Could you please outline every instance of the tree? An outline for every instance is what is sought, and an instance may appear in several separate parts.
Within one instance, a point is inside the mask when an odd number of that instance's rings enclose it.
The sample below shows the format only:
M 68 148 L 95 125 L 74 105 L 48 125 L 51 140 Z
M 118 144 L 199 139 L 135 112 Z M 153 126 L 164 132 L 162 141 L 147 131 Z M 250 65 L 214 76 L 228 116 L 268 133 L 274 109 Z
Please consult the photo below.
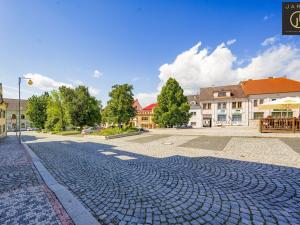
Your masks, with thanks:
M 59 88 L 59 90 L 62 96 L 68 112 L 70 117 L 70 121 L 72 125 L 82 128 L 84 126 L 93 126 L 101 122 L 101 116 L 100 112 L 101 108 L 101 102 L 96 99 L 95 97 L 91 96 L 89 92 L 87 87 L 83 86 L 79 86 L 74 89 L 63 86 Z
M 161 127 L 167 127 L 180 126 L 184 124 L 187 124 L 191 116 L 189 112 L 190 107 L 186 96 L 184 96 L 183 91 L 178 82 L 173 78 L 169 78 L 165 85 L 163 86 L 159 96 L 158 97 L 158 106 L 154 108 L 154 122 L 158 124 Z
M 128 124 L 128 123 L 132 117 L 133 118 L 136 114 L 136 110 L 132 105 L 134 101 L 133 94 L 132 89 L 133 91 L 133 86 L 128 84 L 124 84 L 120 85 L 113 85 L 112 90 L 109 94 L 110 99 L 108 102 L 103 114 L 104 116 L 104 121 L 111 122 L 117 124 L 120 128 L 122 124 Z
M 41 129 L 45 128 L 45 123 L 47 119 L 47 107 L 49 96 L 49 95 L 46 91 L 45 93 L 39 96 L 34 95 L 28 99 L 27 110 L 26 108 L 26 113 L 32 123 L 34 127 Z
M 58 91 L 54 90 L 56 91 L 52 91 L 48 101 L 47 108 L 47 120 L 44 127 L 50 130 L 58 131 L 65 130 L 67 126 L 68 126 L 72 123 L 70 123 L 70 118 L 67 105 L 62 94 L 62 92 Z

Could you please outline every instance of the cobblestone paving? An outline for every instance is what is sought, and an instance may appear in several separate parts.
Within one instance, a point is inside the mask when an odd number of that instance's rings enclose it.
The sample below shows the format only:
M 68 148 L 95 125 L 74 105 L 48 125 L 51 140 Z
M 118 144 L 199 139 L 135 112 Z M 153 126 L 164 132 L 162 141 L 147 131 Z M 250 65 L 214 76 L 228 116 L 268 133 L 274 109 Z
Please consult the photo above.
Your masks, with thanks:
M 143 144 L 141 143 L 146 143 L 158 140 L 159 139 L 170 137 L 172 135 L 162 134 L 158 134 L 154 135 L 149 135 L 142 137 L 136 138 L 132 140 L 129 141 L 132 142 L 139 143 Z
M 15 137 L 9 137 L 0 144 L 0 225 L 20 225 L 28 225 L 45 224 L 49 225 L 72 224 L 71 220 L 63 220 L 59 219 L 57 214 L 54 209 L 49 201 L 53 201 L 54 197 L 49 197 L 51 193 L 46 193 L 44 184 L 39 176 L 26 152 L 24 148 L 18 144 Z M 66 215 L 60 214 L 60 218 Z
M 154 158 L 117 150 L 108 145 L 89 142 L 72 142 L 64 143 L 58 142 L 34 142 L 30 145 L 38 156 L 43 160 L 45 165 L 60 183 L 68 187 L 91 211 L 96 218 L 103 224 L 294 224 L 300 224 L 300 169 L 210 157 L 192 158 L 177 156 L 165 158 Z M 125 155 L 136 158 L 132 160 L 121 160 L 115 157 L 119 155 Z M 101 154 L 101 150 L 115 152 L 115 155 L 107 155 Z
M 300 138 L 281 138 L 281 140 L 289 146 L 296 152 L 299 154 L 300 154 Z
M 230 141 L 231 137 L 226 137 L 222 136 L 218 137 L 210 136 L 199 136 L 179 146 L 182 147 L 196 148 L 214 150 L 219 151 L 223 150 L 229 141 Z

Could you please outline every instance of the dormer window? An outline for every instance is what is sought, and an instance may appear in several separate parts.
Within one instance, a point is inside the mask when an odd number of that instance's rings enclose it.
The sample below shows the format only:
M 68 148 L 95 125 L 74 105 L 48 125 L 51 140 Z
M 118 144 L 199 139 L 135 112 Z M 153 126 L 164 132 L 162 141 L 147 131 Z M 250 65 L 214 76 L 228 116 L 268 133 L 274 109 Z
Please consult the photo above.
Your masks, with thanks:
M 190 104 L 192 105 L 196 105 L 196 101 L 191 101 Z
M 218 97 L 225 97 L 226 96 L 226 92 L 224 91 L 220 92 L 218 92 Z

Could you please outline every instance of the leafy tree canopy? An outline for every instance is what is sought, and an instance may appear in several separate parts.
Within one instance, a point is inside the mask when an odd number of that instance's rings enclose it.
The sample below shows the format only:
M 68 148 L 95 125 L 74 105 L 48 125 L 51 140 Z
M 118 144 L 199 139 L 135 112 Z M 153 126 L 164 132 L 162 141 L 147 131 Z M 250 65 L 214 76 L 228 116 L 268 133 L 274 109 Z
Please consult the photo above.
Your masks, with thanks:
M 70 118 L 67 105 L 63 96 L 62 92 L 58 91 L 52 91 L 48 101 L 47 108 L 47 120 L 45 124 L 45 128 L 49 129 L 47 130 L 51 130 L 58 131 L 65 130 L 65 128 L 71 124 L 70 122 Z
M 129 120 L 135 116 L 136 112 L 135 108 L 132 105 L 134 101 L 133 94 L 133 86 L 128 84 L 123 84 L 121 85 L 115 85 L 113 86 L 111 91 L 109 94 L 110 99 L 107 103 L 107 105 L 103 112 L 104 118 L 105 121 L 113 123 L 118 124 L 120 127 L 122 123 L 127 124 L 128 124 Z
M 45 126 L 45 122 L 47 118 L 47 105 L 49 97 L 49 95 L 46 91 L 45 93 L 39 96 L 34 95 L 28 99 L 26 113 L 32 123 L 34 127 L 41 129 L 43 129 Z
M 63 86 L 59 88 L 59 90 L 62 96 L 68 112 L 70 117 L 70 121 L 73 125 L 81 128 L 84 126 L 93 126 L 101 122 L 101 116 L 100 112 L 101 108 L 101 102 L 96 99 L 95 97 L 91 96 L 89 92 L 87 87 L 83 86 L 79 86 L 74 89 Z
M 189 112 L 190 107 L 187 98 L 184 94 L 183 90 L 177 81 L 173 78 L 169 78 L 165 85 L 163 86 L 159 96 L 158 97 L 158 106 L 154 108 L 154 121 L 161 127 L 167 127 L 180 126 L 188 123 L 191 116 Z

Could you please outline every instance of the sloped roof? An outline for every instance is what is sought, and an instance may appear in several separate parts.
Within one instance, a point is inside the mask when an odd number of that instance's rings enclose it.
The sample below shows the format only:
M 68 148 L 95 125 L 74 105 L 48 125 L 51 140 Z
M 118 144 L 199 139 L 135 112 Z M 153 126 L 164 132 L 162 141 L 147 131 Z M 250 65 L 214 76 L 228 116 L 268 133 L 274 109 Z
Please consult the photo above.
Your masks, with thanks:
M 270 78 L 255 80 L 251 80 L 243 81 L 240 83 L 246 95 L 251 95 L 266 94 L 281 93 L 296 92 L 300 92 L 300 82 L 283 77 L 278 77 L 280 78 Z
M 158 103 L 155 103 L 151 104 L 147 106 L 144 108 L 142 109 L 145 110 L 151 110 L 158 105 L 156 104 Z
M 19 104 L 18 106 L 19 102 L 18 104 L 18 99 L 16 99 L 4 98 L 4 103 L 5 101 L 8 105 L 7 108 L 8 112 L 10 110 L 15 111 L 13 110 L 18 110 Z M 21 110 L 25 110 L 27 105 L 27 100 L 22 99 L 21 98 L 20 103 Z
M 199 100 L 202 101 L 213 100 L 215 99 L 213 95 L 214 92 L 230 91 L 232 99 L 233 98 L 244 98 L 246 97 L 242 88 L 241 85 L 229 85 L 225 86 L 211 87 L 204 88 L 200 88 L 200 95 Z
M 135 99 L 132 105 L 132 107 L 136 109 L 138 111 L 142 110 L 142 107 L 139 102 L 137 98 L 136 101 Z
M 199 105 L 199 95 L 189 95 L 187 96 L 188 102 L 191 106 L 191 103 L 193 100 L 196 104 L 193 105 Z

